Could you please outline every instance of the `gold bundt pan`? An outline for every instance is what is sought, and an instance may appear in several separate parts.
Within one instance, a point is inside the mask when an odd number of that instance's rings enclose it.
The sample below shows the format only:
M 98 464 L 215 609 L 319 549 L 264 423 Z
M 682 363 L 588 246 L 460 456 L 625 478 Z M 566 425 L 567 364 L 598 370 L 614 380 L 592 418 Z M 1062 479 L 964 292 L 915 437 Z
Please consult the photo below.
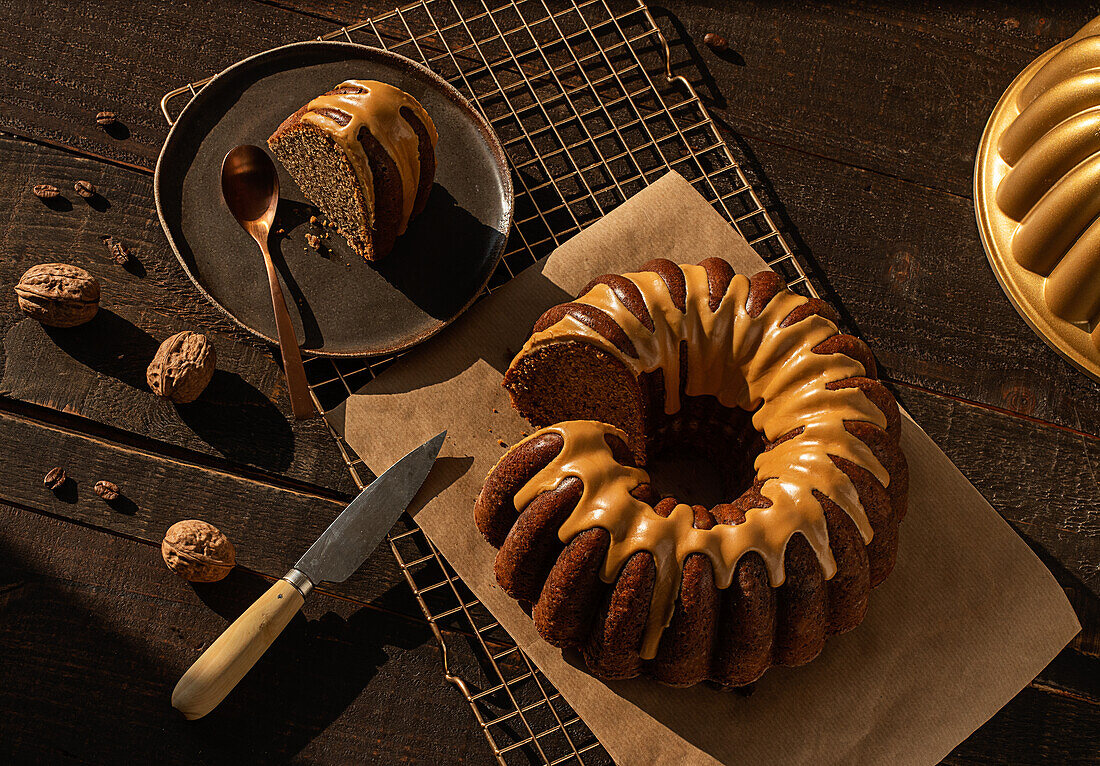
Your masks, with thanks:
M 1097 16 L 1073 36 L 1035 59 L 1010 85 L 996 105 L 984 131 L 977 154 L 975 174 L 975 204 L 978 226 L 989 261 L 1002 287 L 1025 321 L 1051 346 L 1093 379 L 1100 381 L 1100 20 Z

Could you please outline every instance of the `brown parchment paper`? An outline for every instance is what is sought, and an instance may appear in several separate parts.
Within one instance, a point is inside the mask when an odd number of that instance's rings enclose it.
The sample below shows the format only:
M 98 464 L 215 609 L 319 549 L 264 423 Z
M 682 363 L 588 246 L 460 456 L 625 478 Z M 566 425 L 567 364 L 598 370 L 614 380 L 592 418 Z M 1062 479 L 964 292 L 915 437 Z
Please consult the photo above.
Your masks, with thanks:
M 544 309 L 573 297 L 595 274 L 635 269 L 653 256 L 694 263 L 708 256 L 726 257 L 738 271 L 751 274 L 767 267 L 751 248 L 684 179 L 672 173 L 646 189 L 480 303 L 448 329 L 392 366 L 333 414 L 333 423 L 376 473 L 443 428 L 450 431 L 440 459 L 412 508 L 417 521 L 469 586 L 573 706 L 619 764 L 826 764 L 857 763 L 924 764 L 937 762 L 1032 680 L 1080 629 L 1075 616 L 1056 581 L 1024 543 L 911 419 L 904 419 L 903 444 L 912 473 L 909 512 L 901 527 L 900 553 L 894 573 L 872 595 L 866 620 L 857 629 L 829 640 L 821 656 L 805 667 L 769 669 L 749 698 L 699 687 L 677 691 L 644 679 L 606 684 L 565 661 L 560 651 L 542 642 L 526 614 L 497 587 L 493 574 L 494 551 L 477 532 L 471 511 L 485 475 L 504 452 L 497 439 L 513 445 L 530 427 L 514 413 L 500 384 L 502 373 Z

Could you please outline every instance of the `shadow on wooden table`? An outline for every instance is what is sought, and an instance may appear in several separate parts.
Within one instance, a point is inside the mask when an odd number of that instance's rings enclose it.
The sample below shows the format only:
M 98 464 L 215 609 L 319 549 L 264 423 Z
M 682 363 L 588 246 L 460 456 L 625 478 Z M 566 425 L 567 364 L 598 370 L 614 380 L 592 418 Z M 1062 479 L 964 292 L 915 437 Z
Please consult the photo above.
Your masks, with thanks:
M 259 466 L 267 470 L 279 472 L 288 468 L 293 460 L 294 444 L 294 433 L 285 415 L 263 394 L 237 373 L 218 369 L 207 388 L 197 400 L 189 404 L 174 405 L 181 419 L 204 441 L 228 459 L 236 462 Z
M 224 702 L 204 719 L 191 723 L 195 734 L 223 735 L 234 731 L 248 741 L 251 757 L 297 752 L 340 715 L 356 699 L 381 665 L 387 661 L 386 646 L 411 649 L 433 639 L 428 626 L 382 619 L 377 610 L 362 607 L 345 618 L 331 611 L 314 620 L 298 614 L 279 638 Z M 237 569 L 222 583 L 193 586 L 204 603 L 230 623 L 272 585 L 259 576 Z
M 264 763 L 289 759 L 302 750 L 357 699 L 387 657 L 387 647 L 411 649 L 433 640 L 428 627 L 375 610 L 348 605 L 349 617 L 329 612 L 317 619 L 295 618 L 275 644 L 224 702 L 203 720 L 187 722 L 169 706 L 171 691 L 183 670 L 271 583 L 256 575 L 237 569 L 222 583 L 194 586 L 202 601 L 226 620 L 183 600 L 125 589 L 115 600 L 116 609 L 107 609 L 100 591 L 116 591 L 140 572 L 128 567 L 126 572 L 90 571 L 61 577 L 53 570 L 36 571 L 37 563 L 0 538 L 0 647 L 6 652 L 0 694 L 8 721 L 0 726 L 0 737 L 9 753 L 52 753 L 50 762 L 146 762 L 155 752 L 162 763 Z M 138 591 L 157 590 L 156 579 L 139 585 Z M 172 626 L 189 623 L 194 626 L 183 630 Z M 14 741 L 4 733 L 19 733 Z
M 146 369 L 159 345 L 155 338 L 123 317 L 102 306 L 92 320 L 78 327 L 68 328 L 42 327 L 56 346 L 75 360 L 94 371 L 114 378 L 134 388 L 148 392 L 149 388 L 146 382 Z
M 175 408 L 179 418 L 201 439 L 229 460 L 278 472 L 287 469 L 293 459 L 294 433 L 286 417 L 263 393 L 236 372 L 219 368 L 215 372 L 211 382 L 196 401 L 186 404 L 174 404 L 164 399 L 158 402 L 164 409 Z M 146 368 L 160 345 L 157 339 L 125 318 L 106 308 L 102 308 L 90 322 L 74 328 L 43 328 L 55 346 L 77 362 L 95 372 L 113 378 L 138 391 L 153 396 L 146 381 Z M 6 373 L 14 378 L 33 374 L 28 370 L 14 370 Z

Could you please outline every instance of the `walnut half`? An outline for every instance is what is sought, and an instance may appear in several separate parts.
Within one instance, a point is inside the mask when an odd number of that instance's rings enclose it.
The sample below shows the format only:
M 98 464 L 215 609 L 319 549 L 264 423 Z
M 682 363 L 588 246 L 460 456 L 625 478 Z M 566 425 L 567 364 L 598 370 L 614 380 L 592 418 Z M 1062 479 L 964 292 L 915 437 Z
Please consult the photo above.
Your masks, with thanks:
M 166 533 L 161 546 L 162 556 L 168 567 L 186 580 L 193 582 L 215 582 L 226 577 L 235 564 L 235 548 L 225 535 L 212 525 L 200 520 L 183 520 L 172 525 Z

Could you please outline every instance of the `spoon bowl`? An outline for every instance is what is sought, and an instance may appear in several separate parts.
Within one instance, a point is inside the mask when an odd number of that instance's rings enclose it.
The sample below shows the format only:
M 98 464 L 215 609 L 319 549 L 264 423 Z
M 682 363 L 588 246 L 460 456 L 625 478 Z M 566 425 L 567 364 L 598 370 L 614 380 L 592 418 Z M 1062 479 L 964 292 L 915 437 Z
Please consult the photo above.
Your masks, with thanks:
M 266 152 L 254 145 L 240 145 L 229 151 L 222 162 L 221 177 L 222 194 L 232 214 L 245 229 L 250 230 L 246 223 L 264 223 L 269 231 L 278 205 L 279 195 L 279 184 L 278 175 L 274 164 Z
M 267 243 L 279 200 L 279 183 L 277 171 L 272 160 L 262 148 L 252 145 L 240 145 L 229 151 L 223 160 L 221 172 L 222 195 L 231 213 L 244 230 L 250 234 L 259 246 L 265 262 L 278 334 L 279 345 L 293 413 L 299 419 L 317 416 L 317 411 L 310 398 L 298 342 Z

